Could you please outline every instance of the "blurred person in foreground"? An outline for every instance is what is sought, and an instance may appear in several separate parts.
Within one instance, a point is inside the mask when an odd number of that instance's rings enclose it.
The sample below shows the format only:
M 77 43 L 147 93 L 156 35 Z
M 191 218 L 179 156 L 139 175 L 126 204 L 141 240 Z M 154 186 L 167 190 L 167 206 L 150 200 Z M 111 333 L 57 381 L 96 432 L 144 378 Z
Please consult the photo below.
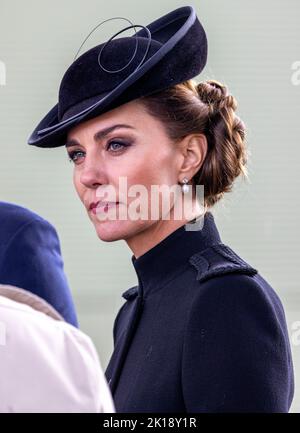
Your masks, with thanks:
M 80 330 L 67 323 L 57 311 L 43 299 L 25 290 L 9 285 L 0 285 L 0 358 L 1 376 L 0 399 L 0 412 L 13 412 L 17 413 L 26 412 L 109 412 L 113 413 L 115 410 L 111 395 L 95 348 L 90 338 Z
M 0 284 L 6 284 L 19 287 L 39 296 L 45 300 L 60 313 L 65 320 L 74 326 L 79 326 L 73 300 L 66 276 L 64 272 L 59 239 L 56 230 L 50 223 L 40 216 L 26 208 L 16 204 L 0 201 Z

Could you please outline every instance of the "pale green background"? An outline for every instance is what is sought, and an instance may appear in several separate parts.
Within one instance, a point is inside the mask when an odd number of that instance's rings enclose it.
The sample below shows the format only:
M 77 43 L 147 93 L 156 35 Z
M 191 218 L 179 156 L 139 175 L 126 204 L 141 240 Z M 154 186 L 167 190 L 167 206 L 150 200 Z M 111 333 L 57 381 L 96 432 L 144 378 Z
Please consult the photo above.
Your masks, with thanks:
M 81 326 L 94 340 L 105 368 L 112 350 L 112 327 L 114 318 L 122 302 L 121 293 L 137 281 L 131 261 L 131 253 L 124 242 L 104 243 L 98 239 L 82 205 L 74 192 L 72 182 L 72 165 L 68 162 L 64 148 L 40 149 L 26 145 L 27 138 L 42 116 L 56 103 L 59 84 L 62 76 L 83 40 L 93 27 L 103 20 L 117 15 L 127 17 L 137 24 L 147 24 L 162 15 L 180 6 L 192 4 L 209 35 L 209 63 L 199 79 L 215 78 L 227 84 L 239 103 L 239 113 L 249 128 L 249 147 L 252 153 L 249 165 L 250 183 L 238 182 L 234 192 L 215 209 L 216 220 L 223 240 L 255 267 L 273 286 L 281 298 L 286 311 L 294 359 L 296 388 L 292 411 L 300 411 L 300 338 L 292 337 L 292 323 L 300 319 L 299 270 L 299 210 L 300 129 L 299 108 L 300 86 L 292 83 L 292 64 L 300 59 L 300 0 L 259 0 L 237 1 L 205 0 L 187 3 L 171 0 L 143 2 L 135 0 L 119 1 L 28 0 L 23 2 L 14 0 L 0 0 L 0 60 L 6 65 L 6 86 L 0 86 L 0 168 L 0 200 L 15 202 L 31 209 L 50 221 L 56 228 L 60 236 L 66 271 L 74 296 Z M 127 24 L 123 21 L 114 21 L 104 25 L 89 41 L 82 51 L 105 40 Z

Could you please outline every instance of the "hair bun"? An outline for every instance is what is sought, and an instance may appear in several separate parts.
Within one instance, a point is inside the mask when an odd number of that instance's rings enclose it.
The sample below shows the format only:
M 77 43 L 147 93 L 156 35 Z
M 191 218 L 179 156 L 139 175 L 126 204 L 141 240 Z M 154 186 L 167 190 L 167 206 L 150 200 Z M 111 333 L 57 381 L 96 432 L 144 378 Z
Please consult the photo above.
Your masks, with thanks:
M 198 95 L 202 102 L 210 106 L 212 110 L 219 109 L 223 107 L 230 108 L 235 111 L 237 107 L 237 103 L 234 97 L 230 95 L 226 86 L 215 80 L 208 80 L 197 84 L 197 89 Z

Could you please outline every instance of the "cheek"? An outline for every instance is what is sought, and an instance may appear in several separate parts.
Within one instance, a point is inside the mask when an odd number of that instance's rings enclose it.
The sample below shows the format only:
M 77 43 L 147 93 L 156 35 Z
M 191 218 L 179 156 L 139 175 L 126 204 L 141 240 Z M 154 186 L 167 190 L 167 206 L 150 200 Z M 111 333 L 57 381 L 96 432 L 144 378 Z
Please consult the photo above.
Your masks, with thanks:
M 130 169 L 127 173 L 129 184 L 141 184 L 151 188 L 151 185 L 161 185 L 163 184 L 172 185 L 177 182 L 175 152 L 168 149 L 160 150 L 162 149 L 153 149 L 153 151 L 145 153 L 142 158 L 139 158 L 135 163 L 131 165 Z
M 167 203 L 167 198 L 169 198 L 171 207 L 174 201 L 174 194 L 168 195 L 167 189 L 161 189 L 157 197 L 155 185 L 159 187 L 162 185 L 172 186 L 178 183 L 176 167 L 175 163 L 176 163 L 174 152 L 166 150 L 163 152 L 158 150 L 157 152 L 149 152 L 130 166 L 130 169 L 126 172 L 128 189 L 129 189 L 135 185 L 143 185 L 147 190 L 148 194 L 144 196 L 139 195 L 136 191 L 143 191 L 143 189 L 138 188 L 131 189 L 132 194 L 128 199 L 128 203 L 135 202 L 136 199 L 146 207 L 159 206 L 159 214 L 162 215 L 162 202 Z
M 84 187 L 80 181 L 79 178 L 78 172 L 74 168 L 73 177 L 73 184 L 78 195 L 81 201 L 83 201 L 83 197 Z

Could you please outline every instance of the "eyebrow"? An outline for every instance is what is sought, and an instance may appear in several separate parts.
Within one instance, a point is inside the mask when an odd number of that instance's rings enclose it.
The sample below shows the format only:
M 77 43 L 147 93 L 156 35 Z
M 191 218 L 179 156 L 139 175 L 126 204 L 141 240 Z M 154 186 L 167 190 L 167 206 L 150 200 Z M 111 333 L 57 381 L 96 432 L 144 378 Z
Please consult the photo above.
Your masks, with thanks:
M 111 132 L 116 129 L 121 128 L 125 128 L 136 129 L 132 126 L 127 124 L 116 124 L 98 131 L 94 134 L 94 140 L 97 141 L 98 141 L 104 138 Z M 70 139 L 65 143 L 65 147 L 67 148 L 73 146 L 79 145 L 78 141 L 74 139 Z

